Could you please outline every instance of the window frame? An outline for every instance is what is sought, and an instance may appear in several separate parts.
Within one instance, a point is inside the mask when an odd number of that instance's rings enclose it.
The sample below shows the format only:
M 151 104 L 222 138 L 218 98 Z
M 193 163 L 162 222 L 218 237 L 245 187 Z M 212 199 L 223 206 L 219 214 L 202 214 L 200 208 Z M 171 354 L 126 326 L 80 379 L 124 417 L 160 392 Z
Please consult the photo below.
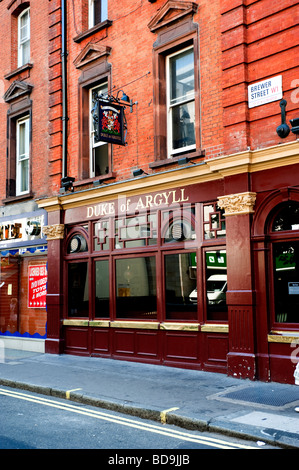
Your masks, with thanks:
M 274 221 L 277 216 L 288 204 L 293 203 L 299 207 L 299 201 L 295 201 L 289 200 L 289 201 L 281 203 L 274 207 L 268 219 L 267 229 L 268 241 L 268 274 L 269 286 L 268 290 L 269 300 L 269 319 L 271 328 L 279 328 L 279 330 L 298 330 L 299 326 L 299 318 L 298 323 L 283 321 L 280 322 L 276 320 L 276 309 L 274 288 L 275 284 L 274 267 L 275 269 L 274 256 L 274 247 L 280 244 L 286 244 L 294 242 L 299 242 L 299 230 L 293 229 L 275 231 L 272 229 Z
M 89 265 L 89 291 L 90 295 L 89 314 L 89 320 L 107 320 L 107 316 L 102 317 L 96 316 L 95 301 L 95 261 L 109 260 L 109 269 L 111 279 L 109 305 L 110 320 L 121 319 L 117 317 L 116 302 L 116 261 L 128 258 L 155 257 L 157 304 L 157 314 L 148 316 L 147 320 L 157 322 L 171 322 L 175 320 L 167 317 L 165 287 L 165 260 L 168 255 L 194 253 L 196 257 L 195 262 L 189 265 L 189 273 L 197 284 L 199 302 L 196 307 L 196 318 L 181 318 L 176 320 L 180 322 L 211 324 L 228 324 L 228 319 L 208 319 L 206 288 L 205 251 L 226 251 L 226 237 L 206 240 L 203 233 L 203 206 L 205 202 L 194 203 L 195 212 L 184 214 L 183 205 L 179 205 L 182 215 L 187 215 L 186 222 L 195 222 L 195 231 L 196 237 L 184 241 L 176 240 L 167 244 L 163 238 L 167 226 L 162 219 L 162 214 L 169 209 L 157 209 L 153 212 L 146 210 L 138 212 L 137 216 L 147 216 L 147 223 L 149 216 L 155 213 L 157 221 L 156 233 L 157 239 L 155 244 L 146 244 L 142 246 L 116 247 L 116 240 L 115 221 L 130 218 L 130 214 L 107 215 L 95 214 L 91 220 L 67 228 L 67 235 L 64 242 L 64 260 L 66 264 L 77 261 L 87 261 Z M 84 235 L 89 246 L 84 252 L 68 253 L 67 249 L 70 241 L 75 234 Z M 96 229 L 99 222 L 105 222 L 105 226 L 99 228 L 103 233 L 98 234 Z M 173 217 L 166 218 L 170 225 L 173 221 Z M 95 243 L 99 234 L 101 239 Z M 136 214 L 132 214 L 132 219 L 136 218 Z M 67 280 L 64 289 L 68 289 Z M 135 318 L 125 318 L 130 321 Z M 99 248 L 98 243 L 104 245 Z M 217 204 L 213 200 L 211 204 Z M 193 202 L 190 207 L 193 208 Z M 109 237 L 107 242 L 106 237 Z
M 16 186 L 16 196 L 21 196 L 29 193 L 30 189 L 30 117 L 31 116 L 27 115 L 23 117 L 16 120 Z M 25 126 L 25 131 L 24 140 L 25 138 L 24 147 L 25 151 L 23 152 L 24 157 L 20 159 L 20 127 L 24 124 Z M 27 189 L 23 190 L 21 188 L 22 180 L 24 171 L 28 172 L 27 173 Z M 23 163 L 28 161 L 27 166 L 27 170 L 23 170 Z
M 18 21 L 18 67 L 21 67 L 29 63 L 30 57 L 30 38 L 31 40 L 30 33 L 30 7 L 28 7 L 19 14 L 17 19 Z M 28 29 L 28 36 L 23 40 L 21 40 L 21 22 L 22 18 L 27 14 L 28 14 L 28 22 L 26 25 Z M 24 50 L 24 46 L 28 44 L 29 42 L 29 56 L 28 60 L 24 60 L 23 55 Z
M 177 162 L 182 156 L 190 158 L 203 158 L 201 138 L 200 113 L 201 106 L 200 99 L 199 44 L 198 36 L 196 30 L 192 29 L 183 36 L 170 40 L 162 44 L 158 41 L 157 45 L 153 51 L 153 65 L 154 87 L 153 99 L 154 107 L 154 128 L 155 140 L 154 144 L 155 160 L 148 165 L 153 168 Z M 190 47 L 193 47 L 194 55 L 194 91 L 195 113 L 195 147 L 192 149 L 184 149 L 169 158 L 168 153 L 168 148 L 167 109 L 167 57 L 180 52 Z
M 108 0 L 88 0 L 88 28 L 90 29 L 108 19 Z M 101 10 L 99 14 L 100 18 L 96 19 L 95 15 L 95 11 L 96 3 L 98 3 L 97 7 Z
M 79 98 L 78 117 L 79 127 L 78 131 L 79 135 L 79 142 L 78 165 L 79 170 L 78 181 L 74 182 L 74 186 L 79 186 L 92 182 L 115 178 L 112 167 L 112 145 L 108 143 L 108 173 L 97 177 L 90 177 L 90 125 L 91 121 L 90 110 L 90 89 L 94 88 L 106 82 L 108 83 L 108 91 L 111 87 L 111 67 L 107 59 L 110 51 L 103 48 L 103 53 L 99 53 L 99 57 L 90 63 L 85 65 L 83 60 L 83 65 L 79 62 L 76 67 L 82 69 L 79 79 Z
M 27 198 L 32 196 L 32 161 L 31 157 L 32 151 L 32 104 L 30 99 L 26 99 L 19 102 L 15 109 L 11 108 L 8 113 L 7 118 L 7 158 L 6 181 L 6 198 L 2 200 L 4 204 L 16 200 L 28 199 Z M 17 194 L 17 187 L 16 183 L 17 173 L 17 121 L 26 118 L 27 116 L 29 120 L 29 180 L 28 191 L 21 194 Z
M 194 59 L 194 49 L 193 44 L 185 48 L 181 49 L 166 56 L 165 64 L 166 70 L 166 104 L 167 112 L 166 110 L 167 118 L 167 158 L 172 158 L 179 154 L 185 153 L 196 149 L 196 143 L 185 147 L 173 148 L 173 119 L 174 121 L 173 113 L 175 108 L 185 104 L 194 103 L 194 109 L 195 107 L 195 87 L 193 91 L 192 96 L 184 98 L 175 103 L 171 103 L 171 81 L 172 81 L 170 60 L 176 57 L 185 52 L 193 50 L 193 73 L 195 72 Z
M 95 149 L 101 147 L 106 147 L 108 155 L 107 157 L 108 169 L 108 173 L 110 168 L 109 155 L 109 144 L 105 142 L 100 142 L 102 141 L 96 142 L 94 140 L 94 134 L 92 116 L 91 111 L 93 107 L 92 96 L 93 90 L 100 89 L 101 87 L 106 88 L 108 94 L 108 80 L 105 82 L 103 82 L 95 86 L 89 87 L 89 119 L 90 117 L 89 126 L 89 136 L 90 134 L 89 140 L 90 144 L 89 151 L 89 177 L 94 178 L 103 176 L 107 173 L 98 175 L 95 174 Z
M 220 253 L 225 254 L 225 258 L 227 259 L 227 248 L 226 243 L 216 244 L 214 239 L 214 243 L 210 245 L 206 244 L 202 247 L 202 259 L 201 263 L 202 277 L 202 288 L 203 302 L 204 322 L 207 324 L 228 324 L 228 305 L 225 299 L 224 311 L 217 311 L 216 307 L 211 307 L 212 304 L 217 305 L 217 302 L 211 302 L 209 301 L 207 285 L 209 279 L 211 275 L 211 268 L 209 269 L 207 265 L 207 254 L 216 254 Z M 225 293 L 227 290 L 227 282 L 228 276 L 227 263 L 226 266 L 226 286 Z M 216 275 L 220 274 L 218 271 Z

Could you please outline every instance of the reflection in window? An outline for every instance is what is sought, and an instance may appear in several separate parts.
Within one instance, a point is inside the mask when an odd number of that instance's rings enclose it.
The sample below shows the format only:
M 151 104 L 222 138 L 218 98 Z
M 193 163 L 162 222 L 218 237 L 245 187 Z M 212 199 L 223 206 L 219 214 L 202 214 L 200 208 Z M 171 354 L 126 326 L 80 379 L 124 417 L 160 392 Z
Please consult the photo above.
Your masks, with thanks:
M 156 318 L 157 313 L 156 284 L 156 261 L 154 257 L 140 257 L 136 258 L 116 259 L 116 314 L 118 318 L 122 318 L 147 319 Z
M 168 99 L 169 131 L 169 156 L 182 151 L 190 150 L 195 148 L 195 109 L 194 74 L 194 56 L 193 47 L 172 55 L 168 57 L 168 66 L 167 70 L 168 76 Z
M 218 208 L 217 203 L 213 203 L 209 204 L 203 204 L 203 214 L 204 224 L 203 222 L 204 230 L 204 238 L 206 239 L 217 238 L 226 236 L 226 227 L 225 223 L 224 210 Z
M 212 251 L 206 252 L 205 263 L 206 261 L 206 291 L 207 313 L 207 320 L 228 320 L 228 311 L 226 302 L 227 280 L 227 274 L 226 251 L 222 250 Z
M 276 232 L 278 231 L 295 230 L 299 230 L 299 203 L 291 202 L 286 205 L 282 209 L 275 218 L 272 227 L 272 231 Z
M 88 263 L 86 262 L 76 263 L 72 263 L 68 264 L 68 313 L 69 317 L 88 317 L 89 313 L 89 299 L 88 276 Z
M 94 224 L 94 250 L 96 251 L 100 251 L 109 249 L 109 220 L 103 220 Z
M 189 206 L 173 211 L 164 211 L 162 217 L 163 225 L 164 227 L 162 235 L 165 243 L 174 243 L 174 242 L 194 240 L 196 239 L 195 220 L 195 206 Z
M 276 322 L 283 323 L 299 323 L 299 242 L 292 242 L 278 243 L 273 245 L 273 250 L 274 280 L 275 319 Z
M 95 262 L 95 317 L 102 317 L 106 318 L 109 317 L 109 264 L 108 260 L 100 260 Z
M 91 28 L 96 25 L 104 21 L 108 18 L 108 0 L 89 0 L 89 28 Z
M 30 145 L 29 140 L 29 132 L 30 134 L 29 125 L 29 117 L 28 117 L 17 120 L 17 139 L 16 156 L 17 160 L 16 169 L 16 195 L 20 195 L 29 192 L 29 149 Z
M 107 94 L 108 90 L 108 86 L 107 82 L 106 82 L 90 90 L 90 128 L 91 132 L 90 139 L 91 144 L 90 153 L 91 156 L 90 161 L 90 177 L 94 177 L 102 175 L 109 173 L 109 161 L 108 144 L 100 141 L 97 143 L 94 137 L 95 132 L 94 125 L 92 118 L 92 109 L 94 108 L 95 102 L 97 97 Z
M 18 20 L 18 68 L 26 64 L 30 61 L 30 9 L 28 8 L 19 15 Z
M 189 320 L 197 318 L 197 310 L 196 257 L 196 253 L 179 253 L 179 254 L 165 255 L 165 287 L 166 309 L 166 318 L 170 319 Z
M 115 221 L 115 248 L 119 249 L 124 248 L 140 247 L 149 245 L 153 245 L 157 243 L 157 214 L 146 214 L 133 217 L 120 218 Z

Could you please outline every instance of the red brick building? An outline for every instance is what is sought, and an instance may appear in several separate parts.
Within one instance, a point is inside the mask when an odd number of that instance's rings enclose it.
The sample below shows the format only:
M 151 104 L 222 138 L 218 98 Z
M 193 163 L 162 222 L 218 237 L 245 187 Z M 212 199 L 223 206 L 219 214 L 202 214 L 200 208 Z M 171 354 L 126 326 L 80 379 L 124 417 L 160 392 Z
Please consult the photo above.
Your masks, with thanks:
M 297 261 L 299 228 L 298 213 L 298 104 L 298 3 L 286 0 L 271 2 L 267 0 L 223 2 L 155 1 L 125 2 L 84 0 L 76 2 L 50 0 L 48 4 L 48 65 L 47 126 L 48 151 L 47 156 L 48 193 L 36 192 L 38 209 L 47 211 L 47 225 L 42 232 L 47 235 L 48 261 L 46 352 L 101 356 L 220 372 L 244 378 L 293 383 L 299 320 L 297 313 L 299 277 Z
M 48 10 L 40 8 L 39 2 L 33 1 L 10 0 L 2 2 L 0 6 L 1 37 L 0 70 L 1 97 L 0 106 L 0 146 L 1 150 L 0 183 L 1 210 L 0 221 L 0 344 L 6 347 L 31 349 L 43 352 L 46 335 L 46 281 L 47 243 L 42 231 L 43 227 L 47 222 L 47 212 L 38 207 L 36 199 L 48 195 L 50 190 L 48 175 L 48 96 L 49 92 L 48 59 Z

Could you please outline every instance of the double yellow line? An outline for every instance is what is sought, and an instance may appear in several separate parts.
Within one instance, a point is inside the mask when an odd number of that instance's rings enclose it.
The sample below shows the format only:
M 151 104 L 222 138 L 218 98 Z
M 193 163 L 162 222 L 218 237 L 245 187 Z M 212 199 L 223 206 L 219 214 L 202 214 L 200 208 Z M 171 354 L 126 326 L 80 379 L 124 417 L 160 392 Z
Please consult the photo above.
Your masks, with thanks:
M 129 427 L 178 439 L 193 443 L 201 444 L 219 449 L 256 449 L 256 447 L 233 443 L 228 442 L 220 439 L 193 434 L 168 428 L 166 429 L 161 426 L 159 426 L 128 418 L 117 416 L 100 411 L 86 408 L 84 409 L 75 405 L 41 397 L 27 394 L 19 392 L 2 389 L 0 387 L 0 395 L 4 395 L 9 397 L 59 409 L 66 411 L 71 412 L 117 424 Z

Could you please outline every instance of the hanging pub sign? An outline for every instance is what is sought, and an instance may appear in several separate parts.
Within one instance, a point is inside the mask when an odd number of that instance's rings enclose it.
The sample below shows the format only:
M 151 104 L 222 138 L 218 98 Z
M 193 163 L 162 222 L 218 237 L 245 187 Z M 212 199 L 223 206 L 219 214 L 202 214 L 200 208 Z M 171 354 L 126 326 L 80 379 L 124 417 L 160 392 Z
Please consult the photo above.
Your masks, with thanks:
M 125 145 L 125 138 L 124 134 L 125 124 L 124 108 L 123 107 L 110 102 L 98 100 L 96 106 L 96 110 L 94 110 L 95 140 L 97 142 L 101 141 L 113 144 Z

